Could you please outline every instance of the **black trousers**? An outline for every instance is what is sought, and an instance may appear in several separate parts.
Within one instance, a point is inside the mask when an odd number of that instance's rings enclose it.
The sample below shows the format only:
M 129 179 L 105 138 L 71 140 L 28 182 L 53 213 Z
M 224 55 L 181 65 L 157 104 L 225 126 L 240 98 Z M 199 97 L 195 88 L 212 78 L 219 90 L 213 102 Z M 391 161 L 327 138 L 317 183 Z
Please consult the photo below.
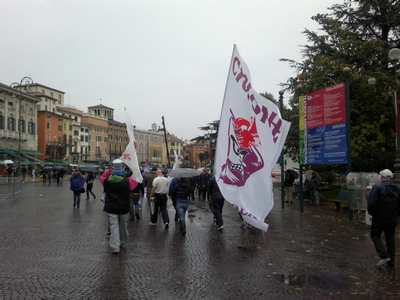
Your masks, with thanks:
M 87 199 L 91 198 L 90 197 L 91 194 L 95 200 L 96 198 L 96 197 L 92 190 L 93 186 L 93 183 L 87 183 L 86 187 L 86 191 Z
M 157 222 L 159 211 L 161 211 L 162 218 L 164 223 L 169 223 L 169 218 L 167 208 L 167 201 L 168 199 L 166 194 L 155 194 L 155 199 L 153 216 L 152 214 L 151 218 L 151 222 L 153 223 L 157 223 Z
M 211 200 L 210 207 L 213 213 L 214 217 L 216 221 L 216 225 L 219 227 L 223 225 L 222 211 L 223 209 L 224 203 L 224 199 L 220 198 L 211 198 Z
M 391 258 L 392 262 L 394 261 L 395 247 L 395 233 L 396 223 L 392 222 L 391 223 L 377 222 L 373 217 L 371 228 L 371 238 L 379 255 L 381 259 L 387 258 Z M 386 244 L 386 248 L 384 244 L 381 237 L 383 232 L 384 233 Z

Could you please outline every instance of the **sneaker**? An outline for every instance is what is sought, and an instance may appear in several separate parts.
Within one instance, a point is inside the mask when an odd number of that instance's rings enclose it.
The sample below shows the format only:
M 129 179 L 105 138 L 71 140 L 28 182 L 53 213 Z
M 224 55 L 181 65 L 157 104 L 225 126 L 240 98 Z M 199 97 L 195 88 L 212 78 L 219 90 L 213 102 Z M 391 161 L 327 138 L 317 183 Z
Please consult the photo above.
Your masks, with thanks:
M 119 250 L 115 250 L 117 249 L 113 250 L 112 251 L 113 256 L 114 255 L 118 255 L 119 254 Z
M 140 216 L 139 213 L 136 213 L 135 215 L 137 220 L 140 220 Z
M 169 222 L 165 223 L 165 229 L 168 229 L 169 227 L 169 223 L 167 223 Z
M 376 265 L 377 267 L 381 267 L 385 265 L 390 262 L 391 259 L 389 258 L 383 258 L 385 259 L 380 259 Z
M 149 225 L 154 226 L 158 225 L 156 224 L 158 223 L 149 222 Z
M 223 225 L 219 226 L 217 229 L 218 231 L 222 231 L 224 227 Z

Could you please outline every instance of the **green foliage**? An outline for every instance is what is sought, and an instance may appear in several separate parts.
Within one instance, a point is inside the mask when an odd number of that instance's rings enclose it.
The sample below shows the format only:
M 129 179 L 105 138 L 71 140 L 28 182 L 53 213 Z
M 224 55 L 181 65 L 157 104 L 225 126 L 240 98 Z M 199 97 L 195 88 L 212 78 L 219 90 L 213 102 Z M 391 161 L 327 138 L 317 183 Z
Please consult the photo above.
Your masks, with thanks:
M 348 79 L 350 83 L 351 115 L 350 128 L 352 169 L 357 170 L 370 171 L 392 166 L 394 156 L 395 146 L 393 91 L 396 86 L 395 71 L 400 65 L 389 61 L 388 56 L 389 50 L 394 47 L 400 47 L 400 1 L 347 0 L 343 3 L 332 6 L 327 14 L 318 14 L 311 18 L 321 26 L 318 32 L 307 30 L 303 31 L 309 43 L 303 47 L 303 58 L 300 63 L 289 59 L 282 59 L 290 64 L 302 76 L 289 79 L 285 86 L 289 90 L 295 95 L 291 100 L 291 109 L 287 114 L 292 123 L 292 128 L 288 138 L 287 149 L 292 156 L 296 157 L 298 146 L 298 96 L 320 88 L 334 85 Z M 376 86 L 367 85 L 370 77 L 376 78 Z

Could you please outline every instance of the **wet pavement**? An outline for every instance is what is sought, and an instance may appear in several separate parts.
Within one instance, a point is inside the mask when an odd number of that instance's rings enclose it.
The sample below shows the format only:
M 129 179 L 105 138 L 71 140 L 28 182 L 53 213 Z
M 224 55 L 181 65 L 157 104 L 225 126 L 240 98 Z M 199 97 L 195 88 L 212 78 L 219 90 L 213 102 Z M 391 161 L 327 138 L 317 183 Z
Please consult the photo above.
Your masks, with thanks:
M 193 205 L 189 213 L 186 239 L 175 230 L 175 223 L 167 231 L 160 223 L 157 227 L 148 225 L 149 219 L 145 210 L 141 221 L 129 223 L 130 239 L 126 250 L 118 256 L 111 256 L 105 236 L 105 218 L 100 200 L 82 200 L 80 210 L 72 209 L 72 196 L 66 184 L 62 187 L 26 183 L 15 198 L 0 198 L 0 299 L 400 299 L 400 285 L 393 281 L 391 275 L 375 268 L 377 258 L 365 225 L 348 222 L 345 214 L 336 212 L 332 207 L 307 207 L 303 215 L 291 207 L 282 211 L 278 201 L 269 218 L 270 230 L 266 233 L 240 227 L 241 223 L 234 209 L 226 204 L 224 212 L 225 229 L 218 233 L 212 223 L 212 217 L 202 202 Z M 170 206 L 169 216 L 173 221 L 173 208 Z M 94 187 L 99 196 L 100 188 L 98 184 Z

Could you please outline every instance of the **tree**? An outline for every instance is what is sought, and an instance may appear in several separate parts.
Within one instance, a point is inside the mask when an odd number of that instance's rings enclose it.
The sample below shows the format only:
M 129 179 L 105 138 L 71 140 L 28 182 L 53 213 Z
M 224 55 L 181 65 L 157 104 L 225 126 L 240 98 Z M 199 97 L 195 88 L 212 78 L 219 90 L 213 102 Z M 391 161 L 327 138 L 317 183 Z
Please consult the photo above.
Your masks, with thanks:
M 292 128 L 288 142 L 288 147 L 297 151 L 298 135 L 298 96 L 317 89 L 333 85 L 343 81 L 347 78 L 351 84 L 350 92 L 351 104 L 350 128 L 351 144 L 351 157 L 353 170 L 378 170 L 392 165 L 394 157 L 395 145 L 393 102 L 392 92 L 396 85 L 395 78 L 395 71 L 399 66 L 388 60 L 388 53 L 391 47 L 400 47 L 400 1 L 380 0 L 347 0 L 342 4 L 333 5 L 326 14 L 318 14 L 311 18 L 320 25 L 320 32 L 304 30 L 308 43 L 303 48 L 303 58 L 301 62 L 285 59 L 301 76 L 290 78 L 285 86 L 295 95 L 291 101 L 290 119 L 292 123 Z M 370 77 L 376 78 L 376 86 L 367 85 Z

